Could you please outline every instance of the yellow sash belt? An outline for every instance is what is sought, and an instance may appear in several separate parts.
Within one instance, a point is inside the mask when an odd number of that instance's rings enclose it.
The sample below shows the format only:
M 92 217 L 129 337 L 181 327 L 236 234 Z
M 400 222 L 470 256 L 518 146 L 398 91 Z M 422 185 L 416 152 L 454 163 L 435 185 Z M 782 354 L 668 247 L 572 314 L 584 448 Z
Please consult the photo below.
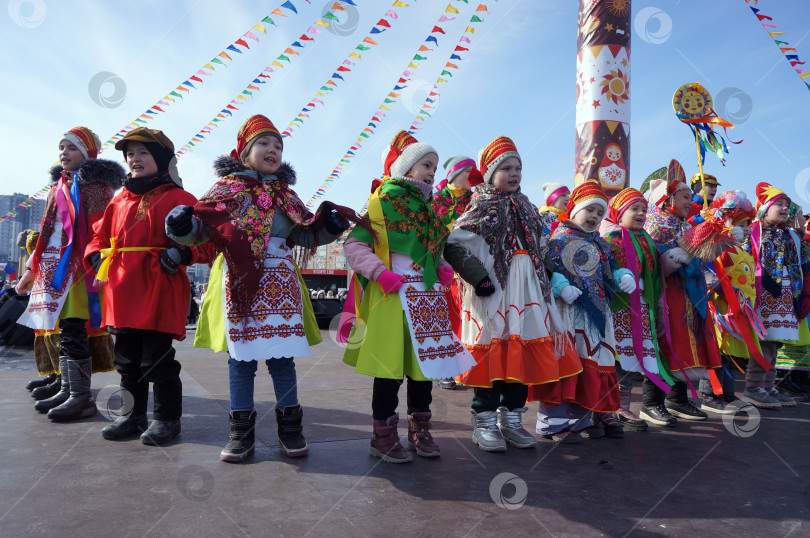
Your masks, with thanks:
M 116 237 L 110 237 L 110 247 L 100 250 L 101 259 L 103 260 L 97 274 L 97 279 L 100 281 L 106 282 L 108 279 L 109 266 L 114 256 L 119 252 L 124 252 L 147 251 L 155 249 L 160 250 L 166 250 L 167 247 L 118 247 L 116 244 Z

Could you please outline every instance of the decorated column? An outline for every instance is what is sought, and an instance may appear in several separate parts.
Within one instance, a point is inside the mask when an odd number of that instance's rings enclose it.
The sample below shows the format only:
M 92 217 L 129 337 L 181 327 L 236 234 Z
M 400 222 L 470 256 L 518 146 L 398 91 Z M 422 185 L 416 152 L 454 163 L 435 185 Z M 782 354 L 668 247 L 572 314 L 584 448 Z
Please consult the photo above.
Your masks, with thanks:
M 576 96 L 576 125 L 575 186 L 589 179 L 596 179 L 611 197 L 629 185 L 630 143 L 630 33 L 631 29 L 630 0 L 579 0 Z

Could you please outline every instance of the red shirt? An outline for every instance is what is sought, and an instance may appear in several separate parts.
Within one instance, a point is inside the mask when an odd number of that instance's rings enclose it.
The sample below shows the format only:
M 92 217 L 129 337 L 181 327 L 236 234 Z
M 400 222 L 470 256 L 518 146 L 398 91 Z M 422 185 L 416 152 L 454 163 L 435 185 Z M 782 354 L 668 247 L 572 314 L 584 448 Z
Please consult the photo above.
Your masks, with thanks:
M 103 286 L 102 327 L 145 329 L 169 333 L 179 340 L 185 338 L 185 327 L 190 298 L 190 285 L 183 265 L 173 276 L 162 269 L 159 259 L 160 249 L 153 249 L 146 251 L 117 252 L 110 263 L 108 281 Z M 85 266 L 91 271 L 87 258 L 90 254 L 109 247 L 111 238 L 116 238 L 116 247 L 170 247 L 172 242 L 165 233 L 165 219 L 170 210 L 179 205 L 193 205 L 198 201 L 193 195 L 172 184 L 157 187 L 142 195 L 124 189 L 115 195 L 105 210 L 103 218 L 94 226 L 94 234 L 85 251 Z M 210 243 L 193 248 L 193 263 L 210 263 L 216 253 Z

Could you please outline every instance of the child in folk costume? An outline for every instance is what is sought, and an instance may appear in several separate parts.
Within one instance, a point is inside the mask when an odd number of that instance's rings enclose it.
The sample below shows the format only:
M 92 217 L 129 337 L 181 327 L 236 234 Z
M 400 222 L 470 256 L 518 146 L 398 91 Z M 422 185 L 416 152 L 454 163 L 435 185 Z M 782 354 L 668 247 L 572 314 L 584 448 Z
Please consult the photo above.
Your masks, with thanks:
M 801 345 L 785 344 L 778 349 L 776 362 L 778 390 L 784 394 L 792 397 L 797 401 L 806 401 L 810 395 L 810 386 L 807 375 L 810 370 L 810 345 Z M 792 202 L 788 224 L 802 240 L 802 246 L 807 253 L 810 246 L 810 240 L 807 235 L 807 216 L 802 214 L 801 208 Z M 808 323 L 806 318 L 804 323 Z
M 230 438 L 219 459 L 230 462 L 240 462 L 253 454 L 255 438 L 254 379 L 258 361 L 264 360 L 272 378 L 277 401 L 275 407 L 280 442 L 286 455 L 293 457 L 307 455 L 308 448 L 302 432 L 303 411 L 297 397 L 297 381 L 293 356 L 310 356 L 308 339 L 313 319 L 310 302 L 302 293 L 302 281 L 293 260 L 291 246 L 300 245 L 308 249 L 335 241 L 349 224 L 345 217 L 357 218 L 353 210 L 325 202 L 313 216 L 292 190 L 296 177 L 291 165 L 282 162 L 283 139 L 271 121 L 263 115 L 253 115 L 239 130 L 236 149 L 215 161 L 215 171 L 221 177 L 195 205 L 177 207 L 167 216 L 166 225 L 170 237 L 183 244 L 194 245 L 210 241 L 223 256 L 215 262 L 199 321 L 195 345 L 229 353 L 230 407 Z
M 618 362 L 617 371 L 619 378 L 620 408 L 616 413 L 616 418 L 624 428 L 639 431 L 647 431 L 647 423 L 630 409 L 633 372 L 651 377 L 658 386 L 666 387 L 661 378 L 671 383 L 665 360 L 660 351 L 655 333 L 656 321 L 656 307 L 663 291 L 659 256 L 655 243 L 643 228 L 646 221 L 648 203 L 640 191 L 627 187 L 610 200 L 608 214 L 600 229 L 602 235 L 611 248 L 611 254 L 617 265 L 630 270 L 638 283 L 636 292 L 628 294 L 620 290 L 614 294 L 613 307 L 613 320 Z
M 85 271 L 82 264 L 83 253 L 95 223 L 101 218 L 106 207 L 125 175 L 122 166 L 111 161 L 97 159 L 100 142 L 97 136 L 85 127 L 76 127 L 64 134 L 59 144 L 60 165 L 51 169 L 51 185 L 35 249 L 29 261 L 30 272 L 21 279 L 20 292 L 32 290 L 27 310 L 17 322 L 37 330 L 55 330 L 58 322 L 61 337 L 59 347 L 60 390 L 52 397 L 38 401 L 34 407 L 54 421 L 67 421 L 92 416 L 97 410 L 90 388 L 93 365 L 88 344 L 87 320 L 97 329 L 101 321 L 100 293 L 93 282 L 93 276 Z M 94 369 L 101 371 L 112 370 L 112 357 L 108 347 Z
M 26 388 L 32 391 L 32 397 L 36 400 L 41 400 L 49 398 L 56 394 L 60 388 L 58 377 L 60 370 L 59 359 L 60 347 L 59 324 L 58 320 L 53 330 L 34 330 L 34 356 L 37 369 L 42 377 L 36 380 L 29 382 Z M 88 346 L 92 364 L 92 373 L 112 371 L 113 341 L 112 336 L 100 327 L 92 327 L 89 319 L 85 324 L 88 335 Z M 18 239 L 18 244 L 27 251 L 26 261 L 33 254 L 39 235 L 39 231 L 25 230 Z M 26 288 L 33 277 L 33 273 L 27 269 L 24 275 L 17 285 L 15 291 L 19 295 L 21 290 Z M 22 268 L 26 265 L 21 258 Z M 24 241 L 19 241 L 24 233 Z
M 773 408 L 796 405 L 794 399 L 780 393 L 774 386 L 776 371 L 773 367 L 776 361 L 777 351 L 782 344 L 803 345 L 810 343 L 810 337 L 805 320 L 810 310 L 810 265 L 807 254 L 797 233 L 787 226 L 790 204 L 790 200 L 783 191 L 765 182 L 761 182 L 756 186 L 757 206 L 757 220 L 751 225 L 751 234 L 742 247 L 754 256 L 756 267 L 757 309 L 767 334 L 760 341 L 762 353 L 771 367 L 766 368 L 754 359 L 749 360 L 745 381 L 746 386 L 742 399 L 758 407 Z
M 739 406 L 729 404 L 736 401 L 734 379 L 730 371 L 735 367 L 734 356 L 739 360 L 752 358 L 753 347 L 757 349 L 756 354 L 761 357 L 758 340 L 761 323 L 753 307 L 756 297 L 754 285 L 753 258 L 737 246 L 732 246 L 710 264 L 713 302 L 708 305 L 715 322 L 716 335 L 722 355 L 722 368 L 707 371 L 709 377 L 700 380 L 699 390 L 703 398 L 700 410 L 722 414 L 733 414 Z M 689 223 L 699 226 L 713 226 L 732 230 L 731 234 L 740 242 L 744 241 L 749 226 L 755 215 L 754 208 L 743 191 L 724 191 L 715 197 L 708 208 L 688 219 Z
M 540 216 L 543 223 L 544 233 L 550 237 L 552 223 L 558 219 L 566 209 L 569 201 L 570 193 L 570 189 L 566 186 L 559 183 L 551 182 L 547 182 L 542 185 L 542 189 L 545 197 L 545 204 L 539 210 Z
M 34 354 L 36 366 L 40 377 L 27 383 L 26 389 L 32 392 L 32 397 L 38 400 L 52 397 L 59 389 L 59 384 L 55 382 L 59 371 L 59 341 L 58 328 L 51 330 L 34 330 Z M 21 290 L 26 289 L 33 276 L 30 270 L 22 271 L 33 252 L 40 232 L 32 230 L 25 230 L 18 235 L 17 245 L 26 251 L 25 262 L 20 258 L 20 269 L 22 277 L 15 286 L 15 293 L 19 295 Z M 45 395 L 40 398 L 36 395 Z M 28 283 L 23 279 L 28 278 Z
M 186 337 L 185 321 L 189 295 L 189 285 L 184 266 L 199 262 L 209 262 L 213 257 L 212 249 L 192 249 L 172 242 L 165 233 L 165 219 L 174 206 L 196 203 L 196 198 L 184 190 L 180 178 L 169 170 L 174 154 L 174 145 L 162 131 L 140 127 L 129 132 L 115 144 L 115 149 L 122 152 L 130 170 L 122 189 L 110 202 L 85 252 L 85 265 L 104 285 L 105 295 L 102 324 L 116 336 L 114 362 L 121 379 L 121 390 L 132 397 L 131 405 L 113 423 L 101 430 L 104 439 L 117 440 L 139 433 L 142 443 L 149 445 L 161 445 L 179 435 L 182 410 L 181 364 L 176 360 L 172 340 L 182 340 Z M 153 383 L 154 401 L 153 420 L 147 429 L 147 407 L 149 383 Z
M 468 179 L 471 171 L 475 164 L 474 160 L 468 157 L 460 155 L 454 155 L 444 160 L 443 167 L 446 171 L 446 178 L 437 185 L 438 192 L 433 195 L 432 207 L 442 223 L 450 230 L 454 223 L 467 208 L 472 196 L 472 187 Z
M 475 161 L 467 156 L 455 155 L 446 159 L 443 164 L 447 177 L 437 185 L 438 192 L 433 195 L 432 207 L 442 223 L 451 231 L 455 222 L 467 208 L 472 196 L 472 186 L 469 182 L 469 176 L 472 169 L 475 165 Z M 459 283 L 456 277 L 445 290 L 446 299 L 450 310 L 450 318 L 452 329 L 456 335 L 460 337 L 461 329 Z M 452 390 L 456 385 L 454 378 L 439 380 L 438 384 L 442 388 Z
M 464 281 L 462 292 L 462 341 L 472 353 L 477 364 L 458 381 L 475 388 L 472 405 L 473 443 L 485 451 L 505 451 L 508 443 L 521 448 L 534 446 L 538 440 L 520 424 L 530 385 L 553 383 L 580 372 L 582 367 L 552 296 L 545 261 L 548 248 L 538 210 L 520 190 L 522 167 L 520 156 L 512 140 L 501 135 L 480 151 L 479 165 L 483 183 L 476 188 L 470 207 L 456 223 L 446 246 L 445 257 Z
M 667 361 L 667 366 L 675 382 L 668 394 L 648 377 L 642 383 L 643 392 L 641 418 L 658 425 L 676 426 L 678 417 L 688 420 L 705 420 L 708 416 L 689 401 L 687 389 L 706 374 L 707 368 L 717 368 L 721 366 L 720 354 L 707 302 L 708 296 L 701 260 L 691 256 L 679 246 L 678 240 L 691 227 L 685 220 L 692 203 L 690 191 L 683 169 L 678 161 L 670 160 L 666 179 L 653 180 L 650 185 L 650 206 L 644 228 L 656 244 L 660 257 L 664 279 L 664 292 L 657 314 L 659 347 Z
M 562 379 L 558 382 L 530 387 L 530 399 L 541 402 L 538 410 L 537 433 L 556 442 L 573 443 L 581 440 L 581 433 L 586 433 L 591 437 L 601 437 L 607 431 L 611 437 L 623 437 L 623 429 L 613 414 L 620 406 L 618 379 L 615 371 L 616 351 L 611 305 L 613 296 L 618 289 L 629 294 L 636 289 L 634 276 L 628 269 L 618 268 L 613 260 L 610 245 L 599 236 L 600 225 L 608 207 L 606 195 L 596 181 L 588 181 L 573 189 L 567 208 L 549 241 L 550 256 L 554 264 L 552 287 L 554 295 L 562 299 L 562 315 L 565 325 L 572 328 L 576 350 L 584 368 L 578 375 Z
M 370 454 L 391 463 L 410 462 L 413 456 L 401 446 L 397 432 L 398 389 L 407 376 L 408 447 L 424 457 L 440 456 L 440 450 L 429 432 L 431 425 L 432 379 L 450 378 L 466 371 L 474 365 L 473 357 L 460 343 L 450 327 L 447 304 L 442 287 L 448 285 L 454 272 L 440 257 L 448 231 L 430 207 L 431 191 L 439 156 L 430 145 L 419 142 L 405 131 L 399 131 L 383 155 L 385 177 L 381 183 L 375 182 L 365 218 L 374 232 L 355 226 L 344 246 L 347 261 L 354 271 L 363 277 L 365 289 L 355 325 L 343 361 L 355 367 L 356 372 L 374 377 L 372 400 L 373 436 L 369 450 Z M 355 300 L 354 293 L 350 293 L 347 303 Z

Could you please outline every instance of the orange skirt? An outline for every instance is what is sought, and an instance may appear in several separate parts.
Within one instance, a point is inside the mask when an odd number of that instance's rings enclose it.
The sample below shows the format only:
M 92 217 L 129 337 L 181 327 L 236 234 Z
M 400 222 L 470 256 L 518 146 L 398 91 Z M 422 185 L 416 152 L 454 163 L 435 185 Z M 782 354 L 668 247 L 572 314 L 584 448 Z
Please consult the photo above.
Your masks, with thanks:
M 495 380 L 520 383 L 531 386 L 557 382 L 561 379 L 575 376 L 582 371 L 582 363 L 570 341 L 566 343 L 565 351 L 558 357 L 553 336 L 528 341 L 524 341 L 517 336 L 513 336 L 506 340 L 493 339 L 490 345 L 466 345 L 476 360 L 476 365 L 464 374 L 455 379 L 466 386 L 490 388 Z M 568 338 L 568 336 L 558 336 L 558 338 Z
M 620 398 L 617 373 L 614 366 L 600 366 L 593 361 L 586 359 L 581 359 L 582 371 L 575 376 L 565 378 L 555 383 L 550 383 L 529 387 L 528 401 L 540 401 L 546 406 L 552 406 L 567 402 L 575 403 L 589 410 L 600 412 L 610 412 L 617 411 L 620 406 Z

